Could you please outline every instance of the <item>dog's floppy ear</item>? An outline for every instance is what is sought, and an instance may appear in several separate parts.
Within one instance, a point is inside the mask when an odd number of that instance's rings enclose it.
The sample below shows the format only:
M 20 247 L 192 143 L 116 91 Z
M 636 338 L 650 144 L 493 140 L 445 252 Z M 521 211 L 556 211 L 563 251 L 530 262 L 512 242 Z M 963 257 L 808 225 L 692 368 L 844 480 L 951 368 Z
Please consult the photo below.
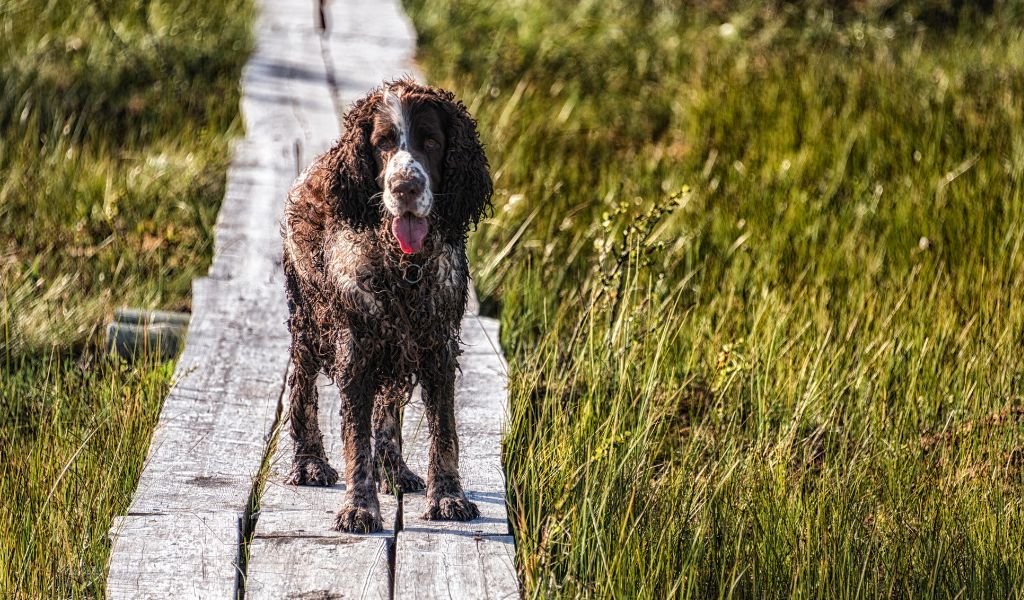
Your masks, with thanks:
M 320 191 L 333 207 L 339 217 L 358 229 L 377 226 L 380 221 L 380 210 L 374 196 L 378 194 L 376 179 L 376 163 L 373 157 L 371 139 L 376 109 L 382 94 L 377 90 L 356 102 L 349 110 L 344 119 L 344 133 L 328 153 L 325 169 Z
M 438 106 L 445 112 L 447 119 L 447 135 L 445 156 L 442 168 L 441 196 L 435 210 L 439 210 L 443 219 L 464 235 L 470 226 L 475 227 L 484 213 L 490 209 L 493 190 L 487 159 L 477 131 L 476 122 L 469 114 L 465 106 L 450 92 L 433 87 L 432 92 L 438 100 Z

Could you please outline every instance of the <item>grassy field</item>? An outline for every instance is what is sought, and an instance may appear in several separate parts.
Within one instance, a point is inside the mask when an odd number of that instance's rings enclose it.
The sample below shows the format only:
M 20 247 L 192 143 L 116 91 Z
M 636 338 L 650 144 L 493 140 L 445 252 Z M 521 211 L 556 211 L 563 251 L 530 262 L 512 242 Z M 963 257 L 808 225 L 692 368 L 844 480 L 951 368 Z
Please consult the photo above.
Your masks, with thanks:
M 124 512 L 131 497 L 173 367 L 146 360 L 129 365 L 105 356 L 100 345 L 103 322 L 116 305 L 186 309 L 191 278 L 204 272 L 210 258 L 211 230 L 223 191 L 229 140 L 240 131 L 237 113 L 238 79 L 250 42 L 251 9 L 248 0 L 183 3 L 166 0 L 93 0 L 83 3 L 11 0 L 0 3 L 0 348 L 0 597 L 102 597 L 109 548 L 105 538 L 112 516 Z
M 496 181 L 498 208 L 474 239 L 475 267 L 487 310 L 501 313 L 512 369 L 512 413 L 506 451 L 520 565 L 528 597 L 806 597 L 1020 598 L 1024 593 L 1024 197 L 1024 5 L 997 2 L 991 14 L 957 13 L 941 2 L 789 5 L 674 1 L 405 0 L 421 35 L 421 58 L 431 80 L 458 91 L 480 119 Z M 250 3 L 95 0 L 79 3 L 9 0 L 0 11 L 0 597 L 101 597 L 110 518 L 126 508 L 170 376 L 170 365 L 122 364 L 99 351 L 99 329 L 112 305 L 187 307 L 189 280 L 204 270 L 231 137 L 237 134 L 237 80 L 249 43 Z
M 511 428 L 505 447 L 520 566 L 528 597 L 1019 598 L 1024 594 L 1024 196 L 1024 5 L 998 2 L 989 14 L 959 13 L 940 2 L 827 4 L 590 0 L 405 0 L 420 34 L 421 60 L 430 80 L 458 91 L 479 118 L 497 185 L 496 212 L 475 237 L 476 274 L 490 310 L 500 310 L 511 363 Z

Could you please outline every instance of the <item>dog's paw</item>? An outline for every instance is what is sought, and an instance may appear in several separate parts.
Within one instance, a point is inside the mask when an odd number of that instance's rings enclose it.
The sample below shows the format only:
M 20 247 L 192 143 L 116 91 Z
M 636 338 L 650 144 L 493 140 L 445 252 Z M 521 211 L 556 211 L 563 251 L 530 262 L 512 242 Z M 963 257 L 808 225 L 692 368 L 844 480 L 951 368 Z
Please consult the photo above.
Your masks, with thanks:
M 476 505 L 464 497 L 445 496 L 435 501 L 431 500 L 430 504 L 427 511 L 422 517 L 426 520 L 440 520 L 467 521 L 479 517 L 479 511 Z
M 294 462 L 293 466 L 286 479 L 286 484 L 293 485 L 322 486 L 329 486 L 337 483 L 339 477 L 337 471 L 329 464 L 325 458 L 304 458 Z
M 383 527 L 381 517 L 378 511 L 346 505 L 337 514 L 334 523 L 334 529 L 343 532 L 367 534 L 381 531 Z
M 406 467 L 402 467 L 399 477 L 395 480 L 386 473 L 381 474 L 380 489 L 381 493 L 396 495 L 399 493 L 409 493 L 418 492 L 424 490 L 426 486 L 424 480 Z

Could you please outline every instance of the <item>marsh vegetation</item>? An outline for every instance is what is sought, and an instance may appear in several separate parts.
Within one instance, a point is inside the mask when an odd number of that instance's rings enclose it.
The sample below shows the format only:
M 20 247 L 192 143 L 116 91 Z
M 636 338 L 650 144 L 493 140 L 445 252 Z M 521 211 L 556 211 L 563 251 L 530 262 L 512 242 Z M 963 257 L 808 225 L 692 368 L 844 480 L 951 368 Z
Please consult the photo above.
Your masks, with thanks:
M 458 91 L 480 120 L 498 189 L 495 213 L 474 238 L 476 277 L 487 308 L 500 313 L 511 369 L 511 428 L 504 447 L 520 564 L 528 597 L 961 597 L 1019 598 L 1024 580 L 1024 365 L 1024 303 L 1019 299 L 1024 279 L 1024 43 L 1020 5 L 1000 2 L 985 12 L 938 3 L 860 3 L 846 9 L 830 3 L 745 3 L 408 0 L 429 80 Z
M 232 0 L 186 4 L 167 1 L 93 0 L 85 3 L 14 0 L 0 4 L 0 428 L 0 597 L 98 597 L 103 595 L 111 518 L 127 509 L 173 368 L 147 359 L 130 365 L 104 355 L 101 327 L 117 305 L 187 309 L 191 279 L 204 272 L 211 255 L 211 231 L 223 191 L 230 139 L 239 133 L 238 80 L 249 47 L 250 3 Z

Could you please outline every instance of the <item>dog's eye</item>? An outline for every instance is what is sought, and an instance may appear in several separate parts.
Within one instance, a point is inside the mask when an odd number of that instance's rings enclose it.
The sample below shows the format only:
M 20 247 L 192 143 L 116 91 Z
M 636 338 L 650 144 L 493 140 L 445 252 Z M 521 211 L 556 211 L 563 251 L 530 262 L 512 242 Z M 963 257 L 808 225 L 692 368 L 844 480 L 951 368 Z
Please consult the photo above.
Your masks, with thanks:
M 431 138 L 427 138 L 424 142 L 424 147 L 429 151 L 439 150 L 440 146 L 439 142 Z
M 391 141 L 387 139 L 382 139 L 375 144 L 377 149 L 382 152 L 386 152 L 392 149 L 393 145 Z

